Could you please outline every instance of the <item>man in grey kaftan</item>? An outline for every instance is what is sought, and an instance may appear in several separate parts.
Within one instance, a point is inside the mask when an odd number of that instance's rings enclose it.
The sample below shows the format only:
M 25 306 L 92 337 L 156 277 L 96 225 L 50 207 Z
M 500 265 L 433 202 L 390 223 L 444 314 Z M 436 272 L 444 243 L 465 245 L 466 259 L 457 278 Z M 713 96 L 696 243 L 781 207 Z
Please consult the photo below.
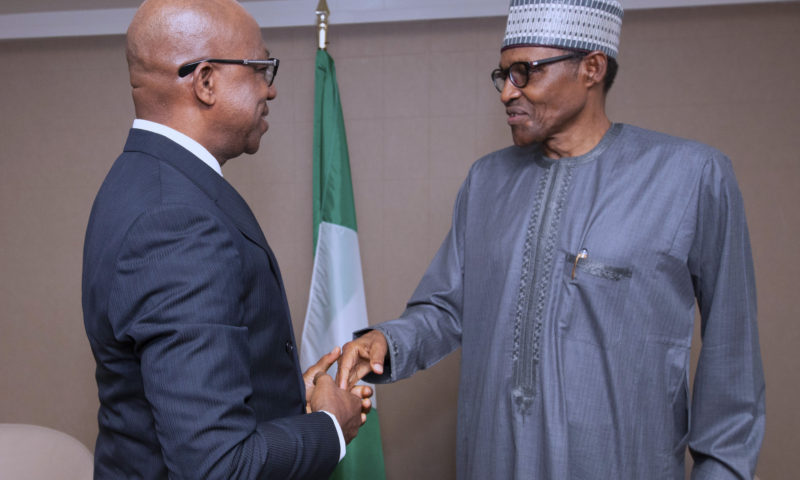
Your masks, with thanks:
M 357 356 L 373 361 L 378 350 L 385 363 L 366 378 L 374 382 L 398 381 L 432 365 L 460 346 L 462 350 L 458 408 L 457 471 L 458 479 L 682 479 L 687 446 L 694 457 L 693 479 L 752 479 L 764 429 L 764 383 L 756 324 L 756 300 L 752 260 L 742 200 L 729 159 L 711 147 L 626 125 L 581 120 L 588 125 L 576 139 L 599 130 L 598 141 L 578 155 L 556 155 L 558 140 L 570 131 L 558 122 L 533 142 L 523 141 L 547 119 L 521 124 L 523 118 L 560 93 L 561 83 L 548 84 L 545 75 L 571 77 L 570 68 L 592 79 L 592 64 L 617 50 L 588 53 L 577 67 L 563 66 L 541 74 L 539 86 L 528 84 L 540 74 L 530 68 L 514 78 L 513 64 L 528 52 L 536 60 L 547 51 L 524 43 L 525 48 L 504 49 L 496 84 L 508 109 L 516 145 L 490 154 L 475 162 L 457 197 L 451 230 L 400 318 L 382 324 L 345 347 L 339 370 L 346 376 Z M 696 301 L 702 318 L 702 346 L 691 403 L 688 384 Z M 591 90 L 588 104 L 600 95 L 591 81 L 579 80 Z M 563 61 L 568 55 L 548 58 L 549 64 Z M 527 3 L 567 4 L 571 2 L 533 1 Z
M 458 477 L 474 479 L 645 479 L 682 478 L 686 444 L 698 455 L 699 470 L 739 472 L 746 479 L 763 433 L 763 382 L 755 323 L 755 286 L 742 202 L 728 159 L 710 147 L 615 123 L 595 149 L 580 157 L 549 160 L 532 147 L 513 147 L 485 156 L 474 165 L 456 200 L 452 228 L 400 319 L 376 326 L 389 341 L 389 361 L 383 377 L 370 378 L 397 381 L 435 363 L 460 345 L 462 349 L 458 417 Z M 696 377 L 691 422 L 689 416 L 689 358 L 696 296 L 703 320 L 703 349 Z

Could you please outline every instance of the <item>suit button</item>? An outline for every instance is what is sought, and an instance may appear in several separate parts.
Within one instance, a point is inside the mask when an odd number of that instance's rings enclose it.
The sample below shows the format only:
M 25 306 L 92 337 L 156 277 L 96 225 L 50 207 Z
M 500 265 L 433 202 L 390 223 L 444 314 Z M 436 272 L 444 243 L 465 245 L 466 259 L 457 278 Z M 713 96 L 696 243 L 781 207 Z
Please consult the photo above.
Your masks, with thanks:
M 285 349 L 288 354 L 291 354 L 293 351 L 294 347 L 292 342 L 291 341 L 287 341 L 285 344 Z

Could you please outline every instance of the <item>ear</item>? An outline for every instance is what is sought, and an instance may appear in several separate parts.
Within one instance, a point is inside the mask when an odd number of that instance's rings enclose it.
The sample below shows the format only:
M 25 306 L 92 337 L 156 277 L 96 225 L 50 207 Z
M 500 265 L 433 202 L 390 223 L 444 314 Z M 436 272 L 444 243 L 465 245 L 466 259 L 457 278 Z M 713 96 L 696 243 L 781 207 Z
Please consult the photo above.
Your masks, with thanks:
M 605 77 L 608 63 L 607 55 L 599 51 L 593 51 L 586 55 L 583 60 L 583 68 L 581 74 L 583 75 L 583 79 L 587 88 L 591 88 L 596 85 L 602 85 Z
M 216 97 L 216 72 L 212 65 L 208 63 L 201 63 L 193 73 L 192 84 L 195 95 L 198 100 L 207 106 L 215 105 Z

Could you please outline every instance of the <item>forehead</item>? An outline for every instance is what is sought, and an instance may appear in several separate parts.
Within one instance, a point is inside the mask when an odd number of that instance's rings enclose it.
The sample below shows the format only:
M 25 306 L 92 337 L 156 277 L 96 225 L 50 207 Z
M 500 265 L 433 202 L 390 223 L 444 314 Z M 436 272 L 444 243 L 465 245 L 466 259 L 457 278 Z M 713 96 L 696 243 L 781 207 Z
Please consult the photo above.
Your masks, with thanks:
M 269 51 L 268 49 L 260 28 L 257 28 L 253 35 L 253 42 L 252 47 L 255 51 L 254 53 L 261 55 L 268 55 Z
M 231 49 L 226 49 L 230 55 L 234 55 L 238 57 L 252 59 L 265 59 L 270 57 L 270 52 L 264 40 L 260 38 L 252 38 L 248 41 L 244 41 L 240 42 Z
M 266 59 L 272 56 L 264 40 L 262 39 L 258 44 L 254 46 L 253 53 L 251 54 L 253 59 L 259 59 L 261 58 Z
M 268 49 L 260 28 L 254 21 L 240 23 L 237 28 L 231 30 L 231 44 L 226 50 L 235 50 L 236 54 L 245 58 L 255 58 L 268 57 Z
M 534 61 L 563 54 L 563 50 L 556 48 L 532 46 L 533 47 L 519 47 L 509 48 L 501 52 L 500 66 L 504 68 L 508 67 L 511 63 L 520 62 Z

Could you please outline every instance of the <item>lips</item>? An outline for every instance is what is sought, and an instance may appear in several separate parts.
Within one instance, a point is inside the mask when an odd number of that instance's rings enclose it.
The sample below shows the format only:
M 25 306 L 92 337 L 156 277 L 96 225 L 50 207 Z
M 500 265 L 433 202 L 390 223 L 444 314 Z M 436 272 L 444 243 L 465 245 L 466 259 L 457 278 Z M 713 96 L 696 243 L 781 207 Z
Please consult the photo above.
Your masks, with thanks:
M 516 124 L 520 122 L 524 121 L 527 116 L 527 112 L 520 108 L 511 107 L 506 109 L 506 113 L 508 117 L 508 124 Z
M 264 125 L 262 134 L 263 133 L 265 133 L 269 128 L 269 124 L 267 120 L 267 116 L 269 112 L 269 110 L 265 103 L 262 113 L 260 117 L 260 118 Z
M 269 128 L 269 124 L 267 120 L 267 115 L 268 117 L 269 110 L 268 106 L 266 102 L 264 102 L 264 104 L 261 116 L 260 115 L 261 120 L 264 124 L 264 132 L 266 132 Z

